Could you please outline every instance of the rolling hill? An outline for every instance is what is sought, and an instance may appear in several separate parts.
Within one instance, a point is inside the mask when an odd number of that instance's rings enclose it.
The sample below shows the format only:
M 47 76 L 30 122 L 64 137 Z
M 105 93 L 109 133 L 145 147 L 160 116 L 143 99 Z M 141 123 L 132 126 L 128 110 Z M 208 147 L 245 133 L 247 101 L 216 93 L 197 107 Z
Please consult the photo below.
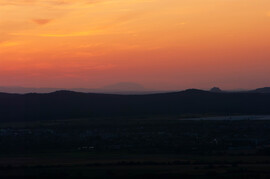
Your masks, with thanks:
M 215 93 L 193 89 L 172 93 L 153 94 L 145 95 L 124 95 L 104 94 L 82 93 L 67 91 L 61 91 L 45 94 L 37 94 L 33 93 L 29 94 L 14 94 L 0 93 L 0 121 L 6 121 L 43 120 L 57 119 L 103 117 L 128 117 L 151 116 L 174 116 L 186 114 L 215 114 L 219 115 L 236 114 L 270 114 L 270 94 L 266 93 Z

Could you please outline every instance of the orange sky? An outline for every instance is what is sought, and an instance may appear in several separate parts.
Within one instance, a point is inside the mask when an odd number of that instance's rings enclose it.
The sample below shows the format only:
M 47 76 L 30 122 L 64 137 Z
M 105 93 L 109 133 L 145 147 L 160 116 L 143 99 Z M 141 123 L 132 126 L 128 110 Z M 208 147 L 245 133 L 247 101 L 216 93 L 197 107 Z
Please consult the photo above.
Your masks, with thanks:
M 213 86 L 219 86 L 224 89 L 253 88 L 265 86 L 270 86 L 270 0 L 264 0 L 112 0 L 0 0 L 0 86 L 62 87 L 68 88 L 75 87 L 94 88 L 118 82 L 136 82 L 142 84 L 148 88 L 161 89 L 209 88 Z

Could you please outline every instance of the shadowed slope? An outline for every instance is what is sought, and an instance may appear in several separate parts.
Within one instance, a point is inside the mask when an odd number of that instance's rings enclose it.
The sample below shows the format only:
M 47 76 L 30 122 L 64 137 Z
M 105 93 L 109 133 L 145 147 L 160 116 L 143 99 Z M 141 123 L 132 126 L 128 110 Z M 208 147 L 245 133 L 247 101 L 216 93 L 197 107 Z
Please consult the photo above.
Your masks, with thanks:
M 0 112 L 2 121 L 19 120 L 36 120 L 76 118 L 91 117 L 125 117 L 148 116 L 155 116 L 159 115 L 166 116 L 188 114 L 218 114 L 222 115 L 227 114 L 270 114 L 270 94 L 258 93 L 214 93 L 192 89 L 180 92 L 146 95 L 116 95 L 104 94 L 82 93 L 67 91 L 59 91 L 47 94 L 27 94 L 23 95 L 0 93 Z

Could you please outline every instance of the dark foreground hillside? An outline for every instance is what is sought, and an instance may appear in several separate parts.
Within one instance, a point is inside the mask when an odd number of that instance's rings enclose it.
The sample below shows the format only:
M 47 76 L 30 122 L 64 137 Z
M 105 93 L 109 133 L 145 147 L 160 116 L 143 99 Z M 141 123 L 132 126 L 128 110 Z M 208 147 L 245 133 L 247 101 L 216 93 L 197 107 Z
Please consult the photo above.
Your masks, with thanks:
M 131 117 L 154 116 L 175 116 L 189 114 L 210 114 L 217 115 L 250 114 L 270 114 L 270 93 L 215 93 L 198 90 L 187 90 L 182 92 L 146 95 L 115 95 L 103 94 L 81 93 L 66 91 L 62 91 L 46 94 L 26 94 L 24 95 L 0 93 L 0 107 L 1 121 L 35 120 L 58 119 L 96 117 Z
M 209 120 L 183 120 L 166 118 L 128 119 L 88 119 L 58 120 L 0 123 L 0 178 L 10 178 L 45 179 L 59 178 L 124 179 L 147 179 L 151 178 L 170 179 L 237 179 L 265 179 L 270 178 L 270 120 L 252 120 L 252 115 L 250 120 L 223 120 L 219 121 Z

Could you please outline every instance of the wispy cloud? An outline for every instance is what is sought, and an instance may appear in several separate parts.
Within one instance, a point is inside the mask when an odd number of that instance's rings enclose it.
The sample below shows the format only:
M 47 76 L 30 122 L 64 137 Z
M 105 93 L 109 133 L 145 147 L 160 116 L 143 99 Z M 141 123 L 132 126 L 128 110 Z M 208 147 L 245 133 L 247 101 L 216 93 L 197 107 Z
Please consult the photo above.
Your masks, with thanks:
M 36 34 L 19 33 L 13 33 L 10 35 L 19 36 L 30 36 L 47 37 L 77 37 L 88 36 L 95 35 L 104 34 L 105 32 L 101 30 L 93 30 L 91 31 L 85 31 L 69 33 L 62 33 L 56 34 L 52 33 Z
M 39 25 L 43 25 L 47 24 L 53 20 L 51 19 L 33 19 L 32 21 L 35 23 Z
M 17 5 L 25 5 L 32 4 L 36 2 L 36 0 L 0 0 L 0 5 L 3 5 L 1 6 L 6 5 L 14 5 L 12 6 Z
M 77 37 L 88 36 L 102 34 L 102 31 L 98 30 L 94 31 L 93 29 L 93 31 L 89 31 L 77 32 L 72 33 L 60 34 L 39 34 L 36 36 L 45 37 Z
M 37 5 L 44 4 L 57 5 L 61 6 L 62 5 L 68 5 L 76 3 L 81 3 L 90 4 L 97 3 L 105 1 L 109 1 L 107 0 L 0 0 L 0 5 L 4 6 L 14 6 L 31 5 Z
M 17 46 L 21 44 L 21 42 L 15 41 L 6 41 L 1 43 L 0 41 L 0 47 L 10 47 Z

